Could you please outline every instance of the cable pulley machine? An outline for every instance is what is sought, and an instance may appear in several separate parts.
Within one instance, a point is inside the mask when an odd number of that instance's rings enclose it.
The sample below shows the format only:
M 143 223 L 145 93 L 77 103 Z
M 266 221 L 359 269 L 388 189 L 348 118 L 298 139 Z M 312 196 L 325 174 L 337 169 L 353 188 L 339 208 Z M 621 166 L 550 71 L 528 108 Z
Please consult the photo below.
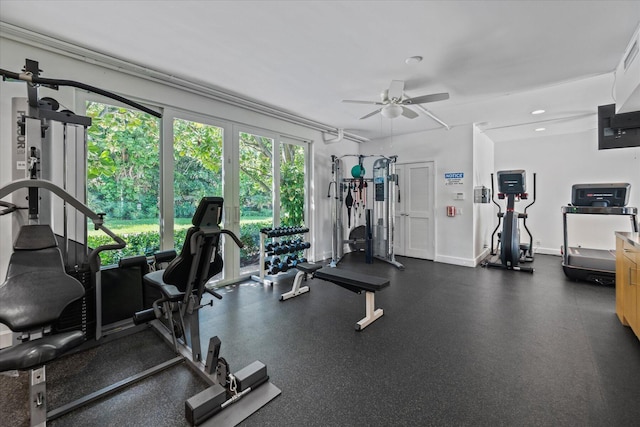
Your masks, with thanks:
M 394 239 L 395 201 L 397 196 L 398 176 L 395 171 L 396 156 L 368 155 L 344 155 L 339 157 L 334 155 L 332 159 L 332 180 L 329 185 L 327 197 L 331 198 L 333 190 L 332 229 L 332 256 L 331 267 L 336 267 L 344 255 L 344 245 L 348 244 L 351 251 L 364 251 L 367 264 L 373 262 L 374 257 L 391 264 L 400 269 L 404 269 L 403 265 L 395 259 L 393 245 Z M 344 157 L 357 157 L 357 164 L 352 167 L 350 179 L 343 177 Z M 372 177 L 367 177 L 363 161 L 367 158 L 374 158 Z M 344 216 L 345 210 L 347 215 L 346 223 L 349 234 L 345 240 Z M 357 225 L 362 219 L 363 213 L 365 225 Z

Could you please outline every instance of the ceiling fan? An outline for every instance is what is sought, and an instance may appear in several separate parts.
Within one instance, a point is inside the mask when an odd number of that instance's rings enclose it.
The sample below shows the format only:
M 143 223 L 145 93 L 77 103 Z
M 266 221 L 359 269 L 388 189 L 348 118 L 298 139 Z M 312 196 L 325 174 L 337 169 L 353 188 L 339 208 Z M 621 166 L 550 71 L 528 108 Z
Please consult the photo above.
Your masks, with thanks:
M 381 101 L 370 101 L 344 100 L 341 102 L 351 103 L 381 105 L 382 107 L 360 118 L 361 120 L 372 116 L 378 113 L 387 118 L 392 119 L 401 115 L 411 119 L 418 117 L 416 112 L 406 107 L 408 105 L 420 104 L 449 99 L 449 93 L 440 93 L 420 96 L 412 98 L 404 98 L 404 81 L 397 80 L 393 80 L 388 89 L 381 93 Z

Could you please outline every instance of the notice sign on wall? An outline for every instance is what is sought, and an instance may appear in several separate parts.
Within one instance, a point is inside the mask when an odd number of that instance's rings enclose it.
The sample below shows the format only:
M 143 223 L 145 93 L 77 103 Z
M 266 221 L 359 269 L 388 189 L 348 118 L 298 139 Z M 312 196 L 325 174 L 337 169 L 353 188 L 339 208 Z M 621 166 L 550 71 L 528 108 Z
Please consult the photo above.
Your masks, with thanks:
M 463 184 L 464 174 L 463 172 L 454 172 L 452 173 L 446 173 L 444 174 L 445 180 L 445 185 L 461 185 Z

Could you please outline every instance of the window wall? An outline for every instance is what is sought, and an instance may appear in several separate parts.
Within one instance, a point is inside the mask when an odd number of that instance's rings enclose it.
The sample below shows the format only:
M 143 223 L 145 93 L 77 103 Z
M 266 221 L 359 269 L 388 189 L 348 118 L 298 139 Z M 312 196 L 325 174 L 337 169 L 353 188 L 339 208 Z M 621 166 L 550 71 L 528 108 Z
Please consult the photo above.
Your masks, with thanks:
M 280 191 L 279 197 L 280 205 L 280 225 L 285 226 L 293 226 L 306 225 L 305 210 L 305 175 L 307 156 L 307 148 L 306 144 L 298 144 L 284 140 L 280 144 L 280 183 L 279 187 Z
M 204 197 L 216 196 L 223 197 L 222 158 L 224 128 L 178 118 L 173 118 L 173 157 L 174 165 L 173 169 L 174 183 L 173 187 L 174 227 L 174 246 L 177 251 L 181 249 L 187 230 L 191 225 L 191 220 L 200 200 Z
M 92 210 L 106 214 L 105 220 L 109 228 L 124 239 L 128 243 L 124 249 L 117 251 L 106 251 L 101 254 L 102 265 L 117 263 L 121 257 L 140 255 L 150 255 L 160 249 L 159 224 L 159 187 L 160 179 L 159 148 L 160 136 L 158 119 L 140 111 L 97 102 L 88 102 L 86 114 L 92 118 L 92 126 L 88 129 L 87 204 Z M 89 227 L 88 234 L 88 246 L 93 247 L 112 242 L 108 236 Z
M 90 100 L 87 104 L 87 114 L 94 119 L 89 132 L 89 177 L 88 196 L 89 206 L 96 211 L 106 212 L 106 225 L 126 240 L 125 250 L 106 252 L 101 255 L 103 265 L 114 264 L 124 256 L 151 255 L 158 250 L 173 249 L 180 250 L 198 203 L 204 196 L 221 196 L 225 198 L 223 226 L 237 233 L 245 246 L 239 250 L 230 241 L 223 244 L 224 272 L 218 279 L 232 281 L 256 272 L 258 268 L 260 228 L 305 224 L 306 173 L 308 144 L 264 130 L 247 128 L 198 115 L 166 109 L 162 121 L 143 113 Z M 92 248 L 101 243 L 101 236 L 90 232 L 89 241 Z M 224 138 L 230 131 L 236 138 Z
M 245 246 L 240 252 L 240 265 L 241 271 L 257 271 L 259 258 L 259 230 L 263 228 L 272 227 L 274 222 L 274 187 L 273 156 L 275 144 L 274 138 L 246 132 L 239 132 L 239 163 L 238 176 L 239 180 L 240 226 L 241 238 Z

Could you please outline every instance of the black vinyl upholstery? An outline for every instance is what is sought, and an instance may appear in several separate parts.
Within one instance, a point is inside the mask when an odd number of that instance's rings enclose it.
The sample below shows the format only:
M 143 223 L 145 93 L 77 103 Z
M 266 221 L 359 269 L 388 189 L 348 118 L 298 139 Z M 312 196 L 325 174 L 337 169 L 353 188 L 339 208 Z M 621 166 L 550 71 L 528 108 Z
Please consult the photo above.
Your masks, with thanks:
M 314 277 L 320 279 L 331 282 L 351 291 L 358 293 L 362 291 L 374 292 L 379 291 L 390 285 L 389 279 L 364 274 L 335 268 L 325 267 L 321 268 L 317 265 L 305 263 L 299 263 L 296 268 L 305 272 L 314 272 Z
M 186 290 L 191 266 L 193 261 L 194 255 L 191 249 L 191 240 L 195 233 L 200 230 L 196 227 L 190 227 L 187 232 L 182 248 L 178 256 L 172 260 L 164 271 L 162 277 L 162 281 L 166 284 L 172 285 L 182 292 Z
M 32 341 L 27 342 L 0 350 L 0 372 L 12 370 L 26 370 L 41 366 L 52 360 L 57 358 L 71 349 L 83 343 L 85 340 L 84 334 L 80 331 L 73 331 L 64 333 L 48 336 Z
M 6 279 L 0 286 L 0 322 L 6 324 L 12 331 L 23 331 L 48 325 L 57 320 L 68 305 L 84 296 L 84 288 L 78 280 L 66 274 L 61 254 L 57 247 L 52 247 L 48 245 L 36 244 L 30 247 L 38 247 L 48 246 L 44 249 L 26 250 L 29 245 L 21 244 L 22 250 L 15 251 L 11 257 Z M 30 235 L 31 242 L 42 243 L 47 241 L 49 232 L 55 244 L 55 239 L 51 230 L 48 226 L 23 226 L 16 242 L 26 242 L 21 236 Z M 38 232 L 42 232 L 46 236 L 40 240 L 37 236 Z
M 62 257 L 52 230 L 48 225 L 29 225 L 22 227 L 14 245 L 14 252 L 11 257 L 6 279 L 0 286 L 0 322 L 6 325 L 14 332 L 27 332 L 50 326 L 57 321 L 66 307 L 84 296 L 85 292 L 83 285 L 77 280 L 66 273 Z M 43 365 L 84 342 L 85 337 L 82 331 L 72 331 L 63 333 L 45 336 L 0 350 L 0 372 L 8 370 L 25 370 Z
M 165 270 L 155 271 L 144 276 L 144 282 L 161 291 L 165 297 L 172 301 L 176 301 L 180 300 L 184 292 L 187 290 L 189 277 L 197 248 L 191 248 L 192 239 L 196 233 L 201 232 L 200 228 L 195 226 L 188 229 L 182 248 L 178 256 L 171 261 Z M 194 281 L 196 285 L 206 281 L 223 270 L 223 261 L 218 251 L 219 234 L 204 237 L 206 245 L 213 245 L 214 259 L 212 263 L 210 260 L 200 260 L 200 263 L 209 263 L 208 269 L 205 278 L 196 277 Z M 197 271 L 201 271 L 198 267 Z

